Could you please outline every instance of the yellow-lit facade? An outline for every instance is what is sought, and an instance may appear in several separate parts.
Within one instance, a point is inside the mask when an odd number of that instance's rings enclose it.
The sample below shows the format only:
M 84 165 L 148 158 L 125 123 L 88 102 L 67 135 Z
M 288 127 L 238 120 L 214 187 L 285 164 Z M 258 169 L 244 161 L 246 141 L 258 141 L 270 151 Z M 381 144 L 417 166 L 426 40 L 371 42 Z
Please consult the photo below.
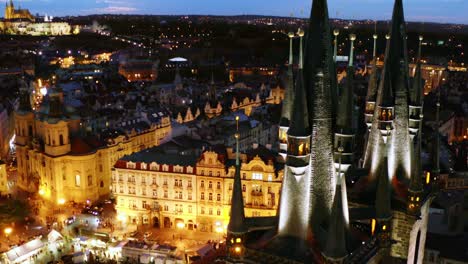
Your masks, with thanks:
M 134 224 L 147 224 L 163 228 L 172 228 L 224 233 L 229 221 L 230 207 L 235 167 L 227 165 L 227 161 L 223 155 L 213 151 L 205 151 L 194 163 L 186 166 L 177 165 L 159 164 L 157 160 L 149 164 L 130 161 L 118 161 L 114 170 L 112 181 L 112 190 L 117 203 L 116 207 L 119 219 L 123 222 Z M 243 161 L 241 168 L 242 185 L 244 197 L 245 215 L 249 217 L 256 216 L 275 216 L 277 212 L 280 191 L 283 174 L 282 170 L 276 172 L 272 162 L 265 163 L 261 158 L 257 156 L 248 161 L 246 156 L 242 153 Z
M 9 194 L 9 189 L 8 184 L 6 164 L 4 163 L 0 160 L 0 194 L 1 196 Z
M 93 201 L 103 197 L 108 197 L 110 193 L 112 167 L 117 160 L 125 155 L 158 145 L 166 137 L 171 133 L 170 117 L 163 118 L 160 124 L 152 126 L 148 129 L 139 133 L 133 132 L 125 136 L 121 135 L 110 140 L 95 148 L 89 148 L 85 142 L 78 137 L 71 138 L 70 135 L 79 135 L 81 121 L 77 119 L 71 119 L 63 118 L 53 122 L 49 119 L 37 118 L 33 112 L 16 112 L 15 117 L 16 146 L 18 169 L 18 178 L 17 183 L 20 188 L 29 192 L 37 193 L 45 199 L 58 204 L 71 201 L 83 203 L 88 200 Z

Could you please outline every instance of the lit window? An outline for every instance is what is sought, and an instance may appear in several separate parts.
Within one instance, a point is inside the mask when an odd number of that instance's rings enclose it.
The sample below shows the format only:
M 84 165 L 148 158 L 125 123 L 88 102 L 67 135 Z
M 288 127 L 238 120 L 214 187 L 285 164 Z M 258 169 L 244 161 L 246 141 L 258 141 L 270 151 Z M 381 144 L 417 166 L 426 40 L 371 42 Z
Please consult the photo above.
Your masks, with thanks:
M 81 185 L 81 178 L 79 174 L 78 173 L 75 177 L 75 185 L 76 187 L 80 187 Z
M 252 173 L 252 179 L 255 180 L 263 180 L 263 174 L 261 173 Z

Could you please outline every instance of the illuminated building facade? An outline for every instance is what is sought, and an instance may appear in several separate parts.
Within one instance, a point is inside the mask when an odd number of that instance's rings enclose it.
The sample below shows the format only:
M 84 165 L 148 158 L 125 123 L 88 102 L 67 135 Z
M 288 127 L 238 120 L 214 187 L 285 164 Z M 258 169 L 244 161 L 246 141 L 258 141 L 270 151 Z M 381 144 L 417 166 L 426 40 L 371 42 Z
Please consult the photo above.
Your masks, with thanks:
M 6 167 L 7 167 L 6 163 L 4 163 L 1 159 L 0 162 L 0 196 L 3 196 L 9 194 L 8 180 L 7 171 Z
M 132 60 L 122 63 L 119 67 L 119 74 L 126 78 L 129 82 L 142 81 L 156 81 L 158 74 L 158 64 L 152 61 L 146 60 Z
M 224 232 L 229 220 L 235 169 L 233 165 L 233 154 L 231 149 L 218 148 L 214 150 L 206 150 L 200 156 L 194 155 L 166 154 L 160 147 L 156 147 L 126 156 L 116 162 L 112 178 L 112 191 L 117 203 L 117 211 L 121 220 L 127 223 L 138 224 L 150 224 L 156 227 L 167 228 L 174 228 L 214 232 Z M 242 181 L 242 193 L 245 198 L 245 211 L 247 216 L 259 216 L 268 217 L 275 216 L 277 211 L 282 178 L 282 170 L 279 171 L 274 153 L 261 146 L 241 154 L 243 162 L 240 170 Z
M 84 133 L 83 120 L 74 110 L 63 103 L 63 92 L 58 88 L 49 89 L 48 100 L 42 103 L 41 108 L 36 111 L 32 111 L 28 93 L 25 89 L 21 90 L 20 106 L 15 113 L 15 126 L 18 169 L 18 187 L 29 192 L 38 193 L 47 200 L 60 204 L 70 201 L 83 203 L 88 200 L 93 201 L 110 194 L 111 170 L 114 163 L 122 156 L 158 145 L 164 138 L 169 136 L 171 129 L 170 120 L 167 116 L 160 119 L 159 123 L 153 123 L 140 130 L 134 130 L 129 133 L 124 133 L 111 130 L 101 132 L 100 136 Z

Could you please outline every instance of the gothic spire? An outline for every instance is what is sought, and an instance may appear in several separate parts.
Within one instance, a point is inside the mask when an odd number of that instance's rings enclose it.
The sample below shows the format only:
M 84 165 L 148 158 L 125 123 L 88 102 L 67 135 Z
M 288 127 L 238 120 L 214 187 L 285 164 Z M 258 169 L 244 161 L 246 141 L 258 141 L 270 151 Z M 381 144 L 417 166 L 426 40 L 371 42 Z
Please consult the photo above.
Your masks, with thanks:
M 297 137 L 310 136 L 310 130 L 308 110 L 306 93 L 304 85 L 304 79 L 302 66 L 302 62 L 299 62 L 299 67 L 296 79 L 295 92 L 293 104 L 292 109 L 292 113 L 290 125 L 288 132 L 288 135 Z
M 347 220 L 345 214 L 347 215 L 347 204 L 345 179 L 344 174 L 338 177 L 336 187 L 335 197 L 334 197 L 330 220 L 327 240 L 324 252 L 324 256 L 332 260 L 339 260 L 344 258 L 348 253 L 346 245 L 346 232 Z M 340 161 L 339 168 L 341 165 L 341 151 L 340 154 Z M 340 167 L 338 171 L 341 171 Z
M 233 233 L 243 233 L 247 231 L 244 224 L 245 217 L 244 208 L 244 204 L 242 192 L 241 178 L 240 173 L 241 166 L 240 162 L 239 143 L 239 133 L 238 126 L 239 118 L 237 115 L 236 119 L 237 127 L 237 131 L 235 135 L 236 141 L 236 160 L 234 181 L 231 202 L 231 209 L 230 218 L 228 226 L 228 232 Z
M 440 137 L 439 133 L 440 119 L 440 90 L 439 88 L 437 92 L 436 113 L 436 117 L 434 129 L 434 145 L 432 150 L 433 166 L 433 175 L 435 180 L 439 175 L 440 171 Z
M 326 221 L 330 215 L 335 192 L 335 173 L 336 169 L 334 165 L 333 150 L 333 134 L 335 129 L 337 97 L 336 73 L 335 64 L 333 60 L 333 48 L 331 38 L 331 33 L 327 2 L 326 0 L 314 0 L 312 6 L 309 29 L 305 52 L 304 71 L 306 91 L 306 95 L 308 102 L 308 109 L 311 131 L 313 136 L 311 140 L 311 157 L 315 157 L 310 162 L 311 172 L 309 192 L 312 194 L 309 202 L 310 206 L 310 215 L 312 229 L 318 228 L 321 222 Z
M 421 140 L 422 142 L 421 133 L 421 128 L 416 139 L 416 145 L 414 148 L 414 161 L 412 167 L 410 182 L 409 186 L 409 190 L 413 192 L 422 192 L 423 188 L 422 180 L 421 155 Z
M 353 126 L 352 122 L 353 104 L 353 93 L 354 77 L 353 54 L 354 40 L 356 39 L 356 35 L 350 34 L 351 45 L 350 58 L 348 68 L 347 66 L 346 84 L 344 87 L 343 91 L 340 96 L 340 102 L 338 106 L 337 127 L 339 131 L 343 132 L 344 130 L 351 131 Z
M 412 97 L 412 101 L 413 105 L 420 106 L 422 105 L 423 91 L 423 82 L 421 70 L 421 49 L 423 37 L 419 35 L 419 46 L 418 50 L 417 61 L 414 78 L 413 80 Z
M 332 102 L 330 107 L 326 111 L 330 112 L 333 119 L 335 117 L 337 90 L 336 70 L 333 59 L 333 49 L 331 37 L 331 33 L 327 1 L 325 0 L 314 0 L 312 6 L 309 25 L 309 30 L 307 38 L 305 54 L 304 68 L 305 84 L 307 88 L 307 97 L 310 98 L 308 103 L 310 112 L 314 114 L 315 108 L 319 107 L 315 104 L 316 99 L 319 95 L 315 83 L 319 72 L 323 73 L 324 89 L 323 93 L 324 99 Z
M 369 79 L 368 87 L 367 96 L 366 100 L 369 101 L 375 102 L 378 83 L 377 64 L 376 50 L 377 48 L 377 41 L 378 35 L 374 33 L 373 37 L 374 41 L 373 58 L 373 67 L 372 72 Z
M 376 197 L 375 205 L 376 213 L 376 219 L 387 219 L 391 217 L 391 192 L 388 171 L 388 160 L 386 156 L 381 165 L 381 169 L 378 178 Z
M 290 122 L 291 118 L 292 105 L 294 100 L 294 87 L 293 64 L 293 45 L 294 33 L 290 32 L 288 35 L 290 42 L 289 59 L 288 63 L 287 76 L 285 86 L 285 96 L 283 101 L 281 118 L 280 122 L 280 126 L 289 127 Z

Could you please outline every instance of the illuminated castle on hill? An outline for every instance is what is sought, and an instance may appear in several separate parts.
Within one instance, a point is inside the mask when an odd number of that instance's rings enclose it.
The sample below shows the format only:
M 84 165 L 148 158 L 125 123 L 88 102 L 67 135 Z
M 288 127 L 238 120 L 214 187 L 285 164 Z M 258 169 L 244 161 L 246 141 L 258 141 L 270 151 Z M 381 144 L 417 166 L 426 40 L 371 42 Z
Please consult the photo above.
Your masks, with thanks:
M 356 157 L 354 114 L 353 51 L 356 34 L 349 35 L 351 49 L 346 81 L 341 87 L 337 85 L 335 59 L 332 41 L 332 32 L 336 39 L 340 32 L 331 30 L 326 0 L 313 0 L 309 27 L 307 32 L 299 30 L 300 53 L 297 73 L 293 74 L 292 59 L 290 55 L 285 96 L 279 133 L 280 150 L 286 161 L 277 219 L 253 218 L 245 217 L 241 192 L 238 187 L 233 189 L 230 225 L 228 229 L 226 256 L 219 259 L 229 263 L 423 263 L 429 206 L 437 190 L 438 182 L 438 147 L 433 155 L 436 161 L 431 172 L 423 173 L 421 162 L 421 139 L 423 84 L 421 78 L 420 49 L 415 77 L 412 83 L 408 75 L 407 39 L 402 0 L 395 0 L 391 29 L 387 37 L 384 67 L 380 76 L 374 70 L 369 80 L 369 93 L 366 99 L 366 123 L 369 129 L 364 157 Z M 290 32 L 290 54 L 295 34 Z M 364 160 L 362 168 L 356 164 L 358 160 Z M 301 49 L 304 37 L 306 49 Z
M 10 1 L 6 3 L 5 8 L 4 20 L 0 20 L 0 32 L 13 35 L 66 35 L 75 34 L 79 33 L 79 27 L 72 28 L 71 25 L 65 22 L 52 22 L 50 18 L 46 16 L 43 22 L 38 22 L 38 19 L 30 13 L 30 11 L 26 9 L 16 9 L 12 0 L 8 0 Z
M 20 19 L 24 20 L 28 20 L 31 22 L 35 22 L 35 17 L 26 9 L 15 9 L 13 2 L 10 0 L 10 2 L 8 3 L 6 3 L 5 12 L 5 19 L 8 20 Z

